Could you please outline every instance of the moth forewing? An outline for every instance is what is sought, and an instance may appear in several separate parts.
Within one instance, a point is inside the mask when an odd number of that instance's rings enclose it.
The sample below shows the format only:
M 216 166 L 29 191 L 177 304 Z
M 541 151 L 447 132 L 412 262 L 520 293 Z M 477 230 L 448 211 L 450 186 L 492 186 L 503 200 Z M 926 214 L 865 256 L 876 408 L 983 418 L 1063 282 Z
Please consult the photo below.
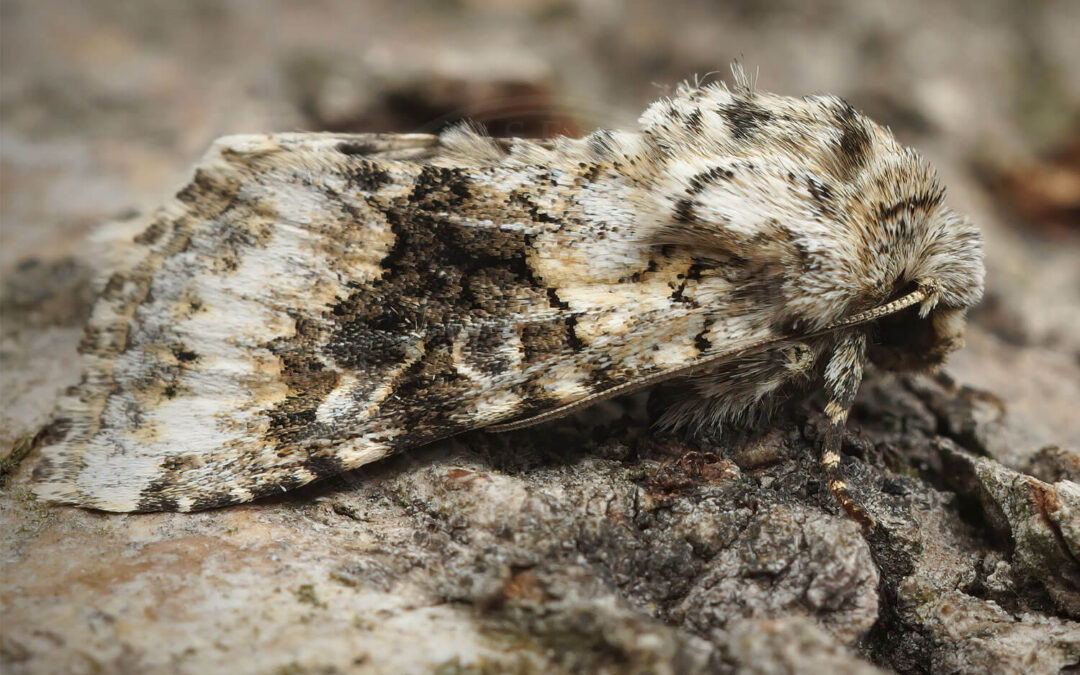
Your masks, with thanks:
M 598 131 L 582 139 L 492 140 L 466 127 L 439 136 L 306 134 L 230 137 L 217 142 L 175 200 L 147 218 L 132 262 L 110 274 L 86 330 L 84 380 L 59 406 L 55 438 L 43 450 L 36 474 L 38 493 L 49 499 L 108 510 L 192 510 L 251 500 L 472 428 L 507 429 L 544 421 L 605 398 L 673 377 L 688 377 L 701 402 L 680 407 L 683 418 L 718 423 L 753 417 L 792 382 L 805 380 L 820 364 L 832 403 L 846 410 L 865 357 L 858 326 L 921 301 L 927 313 L 890 324 L 885 351 L 898 359 L 929 344 L 936 360 L 954 346 L 958 317 L 981 293 L 982 267 L 978 231 L 941 207 L 941 190 L 919 158 L 837 98 L 800 99 L 711 85 L 688 87 L 650 107 L 636 132 Z M 925 284 L 901 301 L 889 297 L 913 283 Z M 832 467 L 839 443 L 827 440 L 825 456 Z

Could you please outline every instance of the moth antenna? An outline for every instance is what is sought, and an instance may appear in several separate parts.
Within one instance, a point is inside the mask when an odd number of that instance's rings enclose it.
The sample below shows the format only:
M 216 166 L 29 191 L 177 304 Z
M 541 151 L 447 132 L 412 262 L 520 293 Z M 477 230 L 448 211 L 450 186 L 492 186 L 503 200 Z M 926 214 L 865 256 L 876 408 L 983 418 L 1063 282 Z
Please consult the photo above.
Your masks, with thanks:
M 840 451 L 848 415 L 861 382 L 866 351 L 866 338 L 862 332 L 844 335 L 836 346 L 825 370 L 825 386 L 828 397 L 825 412 L 828 420 L 820 460 L 826 476 L 830 492 L 844 511 L 867 530 L 876 528 L 876 520 L 850 495 L 840 469 L 841 456 Z
M 916 304 L 923 303 L 936 297 L 937 283 L 931 280 L 920 283 L 919 288 L 891 302 L 845 318 L 828 325 L 823 332 L 828 332 L 852 326 L 869 322 L 888 315 L 893 314 Z
M 775 338 L 767 338 L 750 343 L 739 349 L 731 352 L 713 355 L 686 365 L 629 380 L 606 390 L 600 391 L 570 403 L 527 418 L 486 426 L 483 430 L 498 433 L 517 430 L 552 421 L 599 402 L 625 394 L 629 394 L 649 386 L 674 378 L 692 375 L 718 363 L 743 355 L 784 340 Z
M 737 350 L 721 354 L 715 354 L 683 366 L 630 380 L 614 387 L 595 393 L 573 402 L 527 418 L 486 426 L 484 430 L 498 433 L 522 429 L 555 420 L 598 402 L 633 392 L 663 381 L 700 372 L 718 363 L 761 349 L 791 338 L 774 338 L 770 337 L 748 344 Z M 802 337 L 812 337 L 825 334 L 849 327 L 869 322 L 927 300 L 935 286 L 931 280 L 908 294 L 891 302 L 838 321 Z M 847 414 L 846 409 L 840 426 L 842 431 Z M 861 380 L 861 360 L 857 374 Z M 857 380 L 853 389 L 859 388 Z

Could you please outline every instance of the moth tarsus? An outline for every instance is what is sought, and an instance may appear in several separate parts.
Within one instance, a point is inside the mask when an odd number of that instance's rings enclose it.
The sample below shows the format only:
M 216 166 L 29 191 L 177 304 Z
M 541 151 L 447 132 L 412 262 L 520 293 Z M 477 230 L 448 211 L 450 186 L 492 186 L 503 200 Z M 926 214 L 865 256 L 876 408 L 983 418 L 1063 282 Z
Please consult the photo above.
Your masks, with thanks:
M 215 143 L 177 198 L 150 215 L 119 266 L 106 274 L 83 341 L 86 363 L 82 382 L 59 403 L 56 427 L 35 471 L 37 493 L 50 500 L 114 511 L 194 510 L 241 502 L 289 489 L 472 428 L 507 429 L 545 421 L 598 400 L 673 378 L 683 379 L 685 396 L 667 409 L 661 424 L 706 429 L 763 418 L 777 402 L 799 390 L 823 385 L 829 399 L 822 462 L 836 500 L 854 519 L 872 521 L 847 493 L 840 471 L 840 439 L 866 360 L 897 370 L 929 369 L 960 345 L 965 312 L 982 295 L 983 273 L 980 233 L 966 218 L 947 208 L 936 175 L 920 157 L 841 99 L 827 96 L 787 97 L 755 91 L 742 79 L 737 86 L 687 84 L 647 108 L 634 131 L 601 130 L 580 139 L 489 139 L 467 126 L 432 135 L 277 134 L 227 137 Z

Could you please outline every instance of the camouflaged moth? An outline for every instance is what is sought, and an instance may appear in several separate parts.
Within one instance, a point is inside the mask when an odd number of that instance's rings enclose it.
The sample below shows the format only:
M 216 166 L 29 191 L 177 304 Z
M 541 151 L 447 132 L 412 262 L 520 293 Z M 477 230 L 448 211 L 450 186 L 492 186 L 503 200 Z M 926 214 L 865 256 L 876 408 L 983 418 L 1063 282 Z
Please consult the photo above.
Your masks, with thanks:
M 961 343 L 966 310 L 981 297 L 984 272 L 979 230 L 943 204 L 944 191 L 926 162 L 835 96 L 785 97 L 755 91 L 741 78 L 735 85 L 685 86 L 646 109 L 636 131 L 597 131 L 581 139 L 492 139 L 464 126 L 436 135 L 346 135 L 298 133 L 225 137 L 213 146 L 177 198 L 147 218 L 133 257 L 109 276 L 86 331 L 84 379 L 60 404 L 56 431 L 35 471 L 37 493 L 51 500 L 113 511 L 194 510 L 252 500 L 470 429 L 509 429 L 544 422 L 596 401 L 672 378 L 684 378 L 691 395 L 668 410 L 664 424 L 712 427 L 757 415 L 799 387 L 825 386 L 829 424 L 822 455 L 832 491 L 851 516 L 870 522 L 839 480 L 839 441 L 867 359 L 900 371 L 933 367 Z

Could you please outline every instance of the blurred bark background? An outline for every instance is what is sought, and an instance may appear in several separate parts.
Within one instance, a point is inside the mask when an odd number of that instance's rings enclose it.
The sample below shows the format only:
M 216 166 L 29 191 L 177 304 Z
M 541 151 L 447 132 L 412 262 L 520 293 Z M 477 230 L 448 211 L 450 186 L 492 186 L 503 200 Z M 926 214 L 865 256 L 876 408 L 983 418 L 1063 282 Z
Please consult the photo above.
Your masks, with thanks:
M 9 474 L 0 497 L 0 663 L 6 672 L 578 672 L 1058 672 L 1078 668 L 1080 649 L 1080 178 L 1080 3 L 1064 0 L 749 2 L 567 0 L 345 1 L 0 0 L 0 460 Z M 499 436 L 470 434 L 268 502 L 198 514 L 107 515 L 39 504 L 29 495 L 19 455 L 48 418 L 56 395 L 78 379 L 77 345 L 100 262 L 88 243 L 97 224 L 157 205 L 185 182 L 188 170 L 213 139 L 224 134 L 290 130 L 433 131 L 467 117 L 500 135 L 546 136 L 632 125 L 644 106 L 687 77 L 723 77 L 738 58 L 764 89 L 786 94 L 836 93 L 884 124 L 938 166 L 953 206 L 972 215 L 987 236 L 988 296 L 973 316 L 967 345 L 939 377 L 872 374 L 859 397 L 845 446 L 853 490 L 884 526 L 869 538 L 838 514 L 816 471 L 815 401 L 796 405 L 774 427 L 707 443 L 649 433 L 646 416 L 602 409 L 537 432 Z

